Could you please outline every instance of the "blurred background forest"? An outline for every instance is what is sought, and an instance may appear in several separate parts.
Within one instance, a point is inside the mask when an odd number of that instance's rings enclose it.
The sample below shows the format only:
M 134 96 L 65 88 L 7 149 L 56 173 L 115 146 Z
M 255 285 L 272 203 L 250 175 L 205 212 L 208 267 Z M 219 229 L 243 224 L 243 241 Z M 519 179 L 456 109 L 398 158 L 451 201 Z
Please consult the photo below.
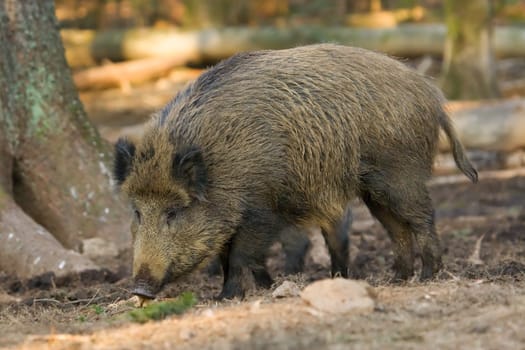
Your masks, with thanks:
M 151 0 L 56 0 L 57 15 L 63 28 L 101 29 L 128 28 L 146 26 L 177 26 L 183 28 L 195 28 L 233 26 L 288 26 L 300 24 L 343 25 L 382 27 L 411 22 L 421 23 L 444 22 L 444 0 L 438 0 Z M 498 24 L 525 24 L 525 2 L 521 0 L 492 0 L 494 10 L 493 17 Z M 369 21 L 359 21 L 355 14 L 368 14 Z M 371 17 L 370 13 L 376 13 Z
M 383 52 L 401 58 L 410 58 L 406 62 L 425 74 L 436 77 L 443 75 L 441 84 L 448 97 L 454 99 L 475 99 L 514 95 L 525 91 L 525 63 L 525 0 L 471 0 L 463 2 L 451 0 L 174 0 L 56 0 L 56 14 L 58 18 L 69 64 L 75 70 L 96 65 L 149 58 L 157 59 L 130 66 L 115 66 L 110 70 L 94 71 L 76 77 L 77 87 L 81 90 L 104 87 L 123 86 L 157 78 L 173 67 L 190 66 L 203 68 L 237 52 L 261 49 L 278 49 L 319 42 L 334 42 Z M 506 81 L 497 84 L 497 75 Z
M 89 116 L 100 129 L 103 136 L 113 142 L 120 133 L 140 133 L 142 121 L 171 98 L 186 82 L 196 77 L 207 67 L 238 52 L 262 49 L 279 49 L 320 42 L 330 42 L 362 47 L 394 56 L 423 74 L 433 77 L 449 99 L 459 101 L 450 105 L 451 109 L 464 117 L 456 119 L 461 137 L 470 149 L 508 152 L 517 149 L 516 137 L 498 129 L 505 123 L 512 130 L 525 130 L 521 118 L 515 111 L 523 102 L 506 99 L 525 96 L 525 0 L 515 0 L 238 0 L 55 0 L 56 10 L 68 62 L 74 73 L 74 80 Z M 467 100 L 492 100 L 492 104 L 463 102 Z M 490 155 L 489 168 L 501 162 Z M 512 161 L 520 165 L 525 162 L 520 155 Z M 501 118 L 495 123 L 494 114 Z

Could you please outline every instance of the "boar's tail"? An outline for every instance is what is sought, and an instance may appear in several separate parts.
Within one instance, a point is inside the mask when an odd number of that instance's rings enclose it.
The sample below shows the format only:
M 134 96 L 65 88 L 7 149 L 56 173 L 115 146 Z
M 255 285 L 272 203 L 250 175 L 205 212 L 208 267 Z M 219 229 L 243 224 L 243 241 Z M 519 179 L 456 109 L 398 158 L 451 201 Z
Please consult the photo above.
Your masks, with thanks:
M 444 110 L 440 119 L 440 125 L 447 137 L 451 145 L 453 156 L 456 164 L 461 171 L 475 184 L 478 180 L 478 175 L 477 171 L 468 158 L 467 158 L 465 150 L 463 146 L 460 142 L 448 116 Z

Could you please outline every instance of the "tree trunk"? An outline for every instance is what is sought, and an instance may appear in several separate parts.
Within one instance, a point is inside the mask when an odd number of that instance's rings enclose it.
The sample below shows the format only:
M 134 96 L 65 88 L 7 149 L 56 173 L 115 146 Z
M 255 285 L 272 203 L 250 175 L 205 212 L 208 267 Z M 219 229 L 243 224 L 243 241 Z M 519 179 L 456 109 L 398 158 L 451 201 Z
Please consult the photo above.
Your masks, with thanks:
M 490 0 L 468 0 L 464 1 L 446 0 L 445 5 L 447 28 L 447 36 L 445 50 L 443 70 L 443 89 L 448 97 L 452 99 L 478 99 L 498 97 L 499 93 L 496 78 L 492 40 L 491 5 Z
M 52 271 L 58 274 L 97 267 L 88 259 L 69 250 L 81 251 L 84 240 L 98 236 L 121 250 L 128 246 L 129 236 L 125 221 L 125 208 L 111 188 L 108 166 L 111 159 L 107 146 L 87 118 L 80 102 L 67 66 L 57 27 L 52 0 L 28 1 L 0 0 L 0 134 L 0 157 L 2 168 L 0 175 L 2 202 L 0 215 L 0 270 L 26 277 L 45 271 Z

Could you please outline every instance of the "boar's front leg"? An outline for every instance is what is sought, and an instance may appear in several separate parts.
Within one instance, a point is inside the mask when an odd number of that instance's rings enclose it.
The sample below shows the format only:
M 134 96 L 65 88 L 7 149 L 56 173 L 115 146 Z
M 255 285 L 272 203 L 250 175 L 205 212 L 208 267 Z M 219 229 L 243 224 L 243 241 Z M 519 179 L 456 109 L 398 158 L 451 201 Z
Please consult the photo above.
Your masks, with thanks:
M 385 171 L 381 174 L 367 174 L 362 177 L 363 185 L 362 198 L 372 213 L 382 224 L 388 232 L 394 244 L 394 254 L 395 258 L 394 265 L 395 274 L 394 279 L 398 281 L 408 280 L 414 273 L 414 262 L 413 239 L 417 242 L 421 249 L 422 269 L 420 280 L 427 280 L 433 277 L 442 267 L 440 240 L 435 231 L 434 218 L 434 211 L 429 194 L 424 182 L 425 178 L 417 177 L 418 171 L 407 168 L 412 177 L 391 173 Z
M 225 244 L 225 245 L 219 256 L 221 265 L 222 266 L 223 276 L 223 285 L 225 284 L 228 279 L 229 269 L 229 259 L 231 244 L 231 240 Z
M 279 218 L 267 210 L 249 210 L 244 213 L 242 221 L 228 246 L 226 246 L 221 257 L 224 273 L 224 281 L 223 288 L 217 299 L 231 299 L 235 297 L 243 298 L 254 275 L 258 284 L 267 287 L 272 284 L 272 279 L 266 271 L 264 264 L 271 244 L 277 239 L 279 233 L 284 226 Z
M 285 254 L 285 266 L 284 270 L 287 275 L 303 272 L 305 256 L 311 244 L 305 229 L 294 226 L 289 226 L 280 233 L 280 238 L 283 250 Z
M 350 207 L 348 207 L 341 218 L 329 227 L 322 228 L 322 233 L 328 249 L 331 260 L 331 272 L 333 278 L 339 275 L 342 277 L 347 278 L 349 273 L 349 234 L 352 223 L 352 213 Z

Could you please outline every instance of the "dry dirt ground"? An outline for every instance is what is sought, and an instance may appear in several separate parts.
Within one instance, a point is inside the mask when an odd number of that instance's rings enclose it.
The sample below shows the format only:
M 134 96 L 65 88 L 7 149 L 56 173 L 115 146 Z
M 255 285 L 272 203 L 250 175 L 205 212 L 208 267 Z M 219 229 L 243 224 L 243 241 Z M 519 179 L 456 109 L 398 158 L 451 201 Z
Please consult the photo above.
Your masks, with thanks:
M 307 306 L 298 298 L 272 299 L 270 290 L 254 290 L 245 301 L 216 302 L 211 298 L 219 292 L 222 277 L 199 272 L 167 287 L 162 296 L 175 296 L 184 291 L 192 291 L 199 297 L 200 303 L 185 315 L 143 325 L 132 324 L 126 313 L 133 308 L 128 289 L 130 279 L 112 274 L 92 274 L 59 281 L 43 278 L 31 281 L 21 281 L 4 277 L 0 284 L 5 292 L 0 307 L 0 346 L 29 349 L 53 348 L 59 349 L 112 348 L 130 349 L 157 348 L 262 349 L 337 348 L 451 348 L 514 349 L 525 348 L 525 254 L 525 172 L 484 174 L 479 184 L 475 186 L 464 182 L 431 185 L 431 190 L 437 209 L 437 223 L 446 251 L 446 269 L 433 282 L 421 283 L 414 280 L 402 285 L 390 283 L 392 257 L 389 239 L 378 223 L 372 220 L 364 207 L 358 203 L 354 204 L 355 224 L 351 236 L 353 261 L 356 268 L 375 289 L 377 305 L 374 312 L 366 315 L 332 315 L 319 312 Z M 268 266 L 278 280 L 289 279 L 303 286 L 313 280 L 328 277 L 327 257 L 314 232 L 316 248 L 308 257 L 306 273 L 294 276 L 281 277 L 283 256 L 277 246 Z
M 130 300 L 128 271 L 90 273 L 57 280 L 46 275 L 26 282 L 0 275 L 0 347 L 23 349 L 89 349 L 93 348 L 146 349 L 321 349 L 428 348 L 525 349 L 525 209 L 525 170 L 482 174 L 480 183 L 473 185 L 455 178 L 436 178 L 430 186 L 436 209 L 437 226 L 445 249 L 445 267 L 436 280 L 422 284 L 415 279 L 404 284 L 395 284 L 390 281 L 392 259 L 391 244 L 386 233 L 359 202 L 353 203 L 354 221 L 351 237 L 351 254 L 355 270 L 375 288 L 376 309 L 367 315 L 332 315 L 319 312 L 303 303 L 299 297 L 273 299 L 270 290 L 253 290 L 245 301 L 214 302 L 213 297 L 220 292 L 222 276 L 210 276 L 204 271 L 197 272 L 167 287 L 161 297 L 174 297 L 184 291 L 192 291 L 199 299 L 199 304 L 184 315 L 142 325 L 132 323 L 127 313 L 135 307 Z M 155 97 L 146 94 L 140 102 L 144 109 L 136 111 L 138 89 L 126 100 L 118 90 L 102 95 L 83 94 L 83 99 L 93 119 L 109 139 L 123 126 L 142 120 L 172 95 L 173 86 L 162 81 L 157 83 Z M 314 249 L 308 255 L 305 274 L 282 277 L 283 256 L 278 245 L 268 263 L 277 285 L 284 280 L 292 280 L 302 287 L 314 280 L 325 278 L 329 275 L 328 259 L 325 248 L 317 233 L 313 230 Z M 122 255 L 122 262 L 129 266 L 129 255 Z M 115 110 L 109 111 L 102 106 L 114 105 Z

